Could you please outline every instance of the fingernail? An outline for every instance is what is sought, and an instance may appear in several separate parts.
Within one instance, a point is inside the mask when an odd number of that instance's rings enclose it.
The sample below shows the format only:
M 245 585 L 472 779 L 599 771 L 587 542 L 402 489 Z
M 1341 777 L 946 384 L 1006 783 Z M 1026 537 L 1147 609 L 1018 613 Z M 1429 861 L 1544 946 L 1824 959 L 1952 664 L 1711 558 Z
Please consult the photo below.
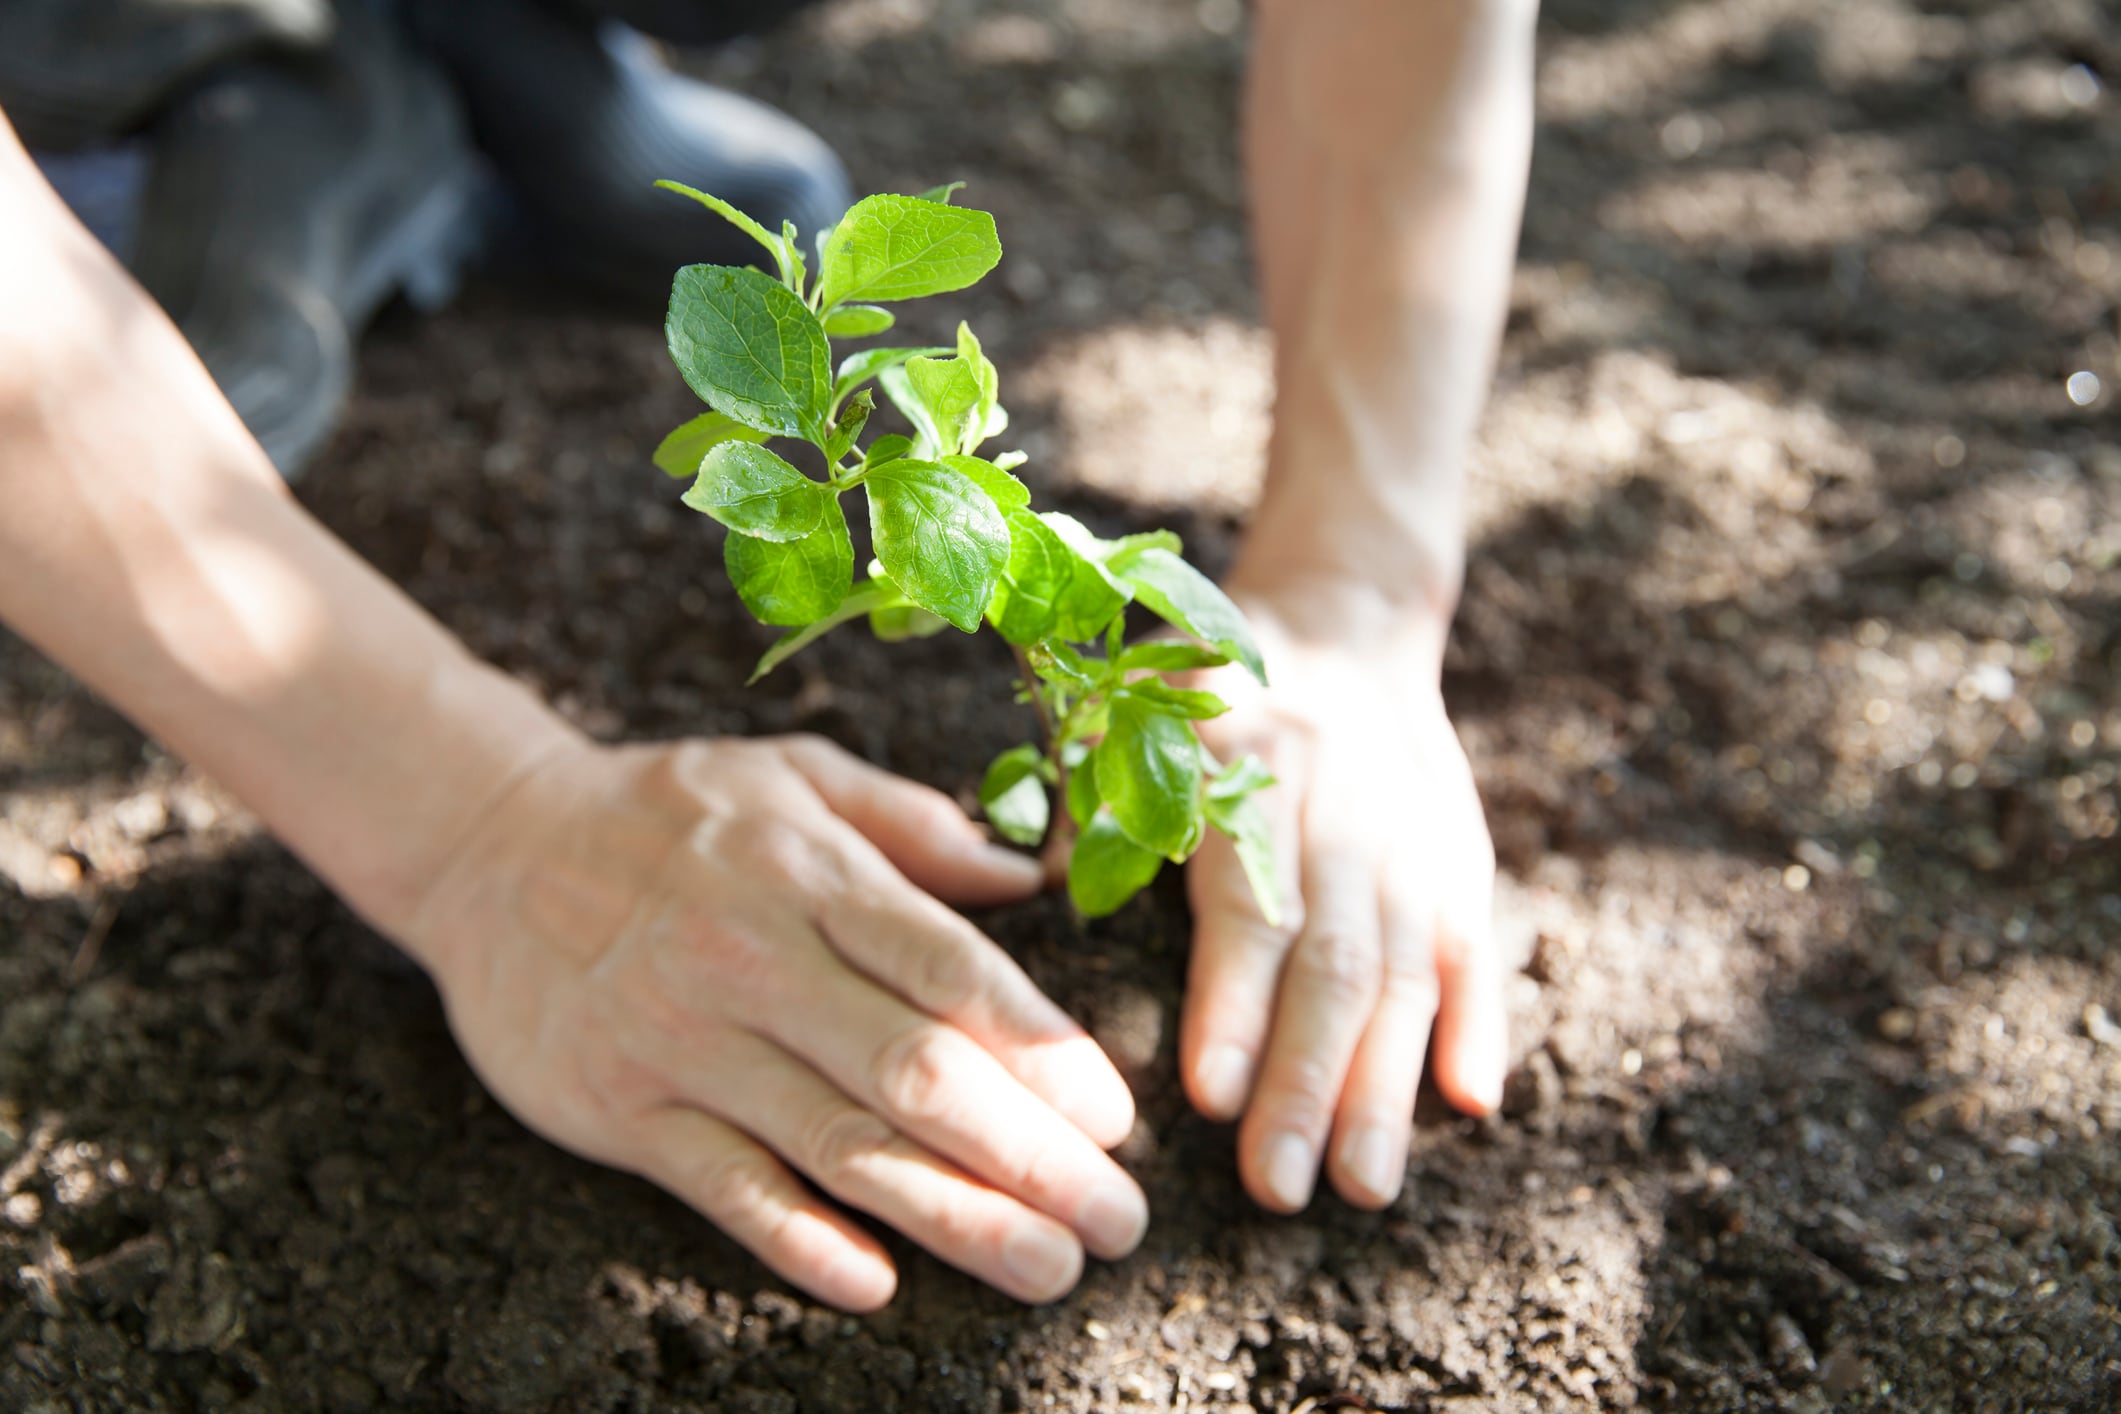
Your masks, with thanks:
M 1505 1077 L 1499 1067 L 1487 1075 L 1476 1088 L 1476 1097 L 1482 1104 L 1487 1113 L 1493 1113 L 1500 1109 L 1504 1094 Z
M 1107 1183 L 1094 1189 L 1080 1206 L 1076 1226 L 1083 1235 L 1087 1246 L 1100 1257 L 1110 1260 L 1125 1256 L 1139 1244 L 1146 1230 L 1148 1215 L 1145 1198 L 1131 1184 Z
M 1316 1161 L 1311 1145 L 1301 1136 L 1292 1132 L 1284 1132 L 1269 1138 L 1261 1153 L 1264 1181 L 1269 1194 L 1282 1206 L 1293 1211 L 1301 1209 L 1308 1203 L 1316 1177 Z
M 1029 1298 L 1036 1301 L 1052 1300 L 1072 1288 L 1080 1273 L 1081 1261 L 1080 1249 L 1073 1239 L 1057 1227 L 1041 1222 L 1019 1224 L 1004 1241 L 1002 1252 L 1004 1263 Z
M 1395 1152 L 1393 1136 L 1381 1127 L 1369 1126 L 1357 1130 L 1343 1150 L 1343 1163 L 1349 1176 L 1365 1191 L 1381 1199 L 1388 1199 L 1396 1195 L 1402 1175 L 1393 1171 Z
M 1218 1117 L 1230 1117 L 1241 1111 L 1247 1098 L 1251 1080 L 1252 1061 L 1247 1052 L 1232 1043 L 1218 1043 L 1208 1046 L 1202 1053 L 1196 1072 L 1197 1083 L 1203 1103 Z

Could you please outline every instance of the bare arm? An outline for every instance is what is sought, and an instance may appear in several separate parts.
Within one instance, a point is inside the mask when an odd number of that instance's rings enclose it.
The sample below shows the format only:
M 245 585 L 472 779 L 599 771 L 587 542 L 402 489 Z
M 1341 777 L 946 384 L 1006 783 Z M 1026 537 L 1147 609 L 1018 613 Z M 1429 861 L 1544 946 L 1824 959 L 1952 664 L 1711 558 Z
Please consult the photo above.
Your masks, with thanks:
M 1274 686 L 1262 692 L 1231 676 L 1217 682 L 1238 708 L 1203 728 L 1224 755 L 1258 750 L 1282 781 L 1267 797 L 1292 915 L 1277 929 L 1258 916 L 1229 846 L 1212 839 L 1189 874 L 1197 927 L 1180 1052 L 1188 1092 L 1211 1117 L 1241 1118 L 1239 1164 L 1250 1192 L 1268 1207 L 1291 1212 L 1308 1202 L 1321 1163 L 1344 1198 L 1368 1208 L 1388 1204 L 1402 1185 L 1415 1091 L 1430 1053 L 1441 1090 L 1458 1108 L 1483 1113 L 1499 1101 L 1506 1056 L 1502 971 L 1489 935 L 1493 858 L 1476 790 L 1438 692 L 1443 647 L 1463 571 L 1464 459 L 1492 375 L 1530 156 L 1533 0 L 1260 0 L 1248 97 L 1248 155 L 1260 277 L 1277 348 L 1277 406 L 1266 490 L 1230 585 L 1262 631 Z
M 57 202 L 3 122 L 0 126 L 0 449 L 0 618 L 66 665 L 165 743 L 226 783 L 377 926 L 400 933 L 429 876 L 522 764 L 577 738 L 525 690 L 484 666 L 302 510 L 169 322 Z
M 843 1307 L 888 1301 L 896 1278 L 883 1246 L 817 1190 L 872 1214 L 1021 1300 L 1053 1300 L 1075 1283 L 1086 1252 L 1116 1258 L 1137 1244 L 1148 1216 L 1140 1189 L 1100 1150 L 1129 1131 L 1132 1101 L 1102 1052 L 987 939 L 930 894 L 992 904 L 1036 889 L 1037 866 L 993 847 L 944 795 L 890 776 L 815 738 L 597 747 L 462 646 L 299 508 L 173 326 L 66 212 L 0 120 L 0 617 L 240 795 L 327 880 L 433 973 L 465 1052 L 498 1097 L 536 1130 L 580 1154 L 645 1175 L 689 1202 L 792 1281 Z
M 1407 623 L 1439 635 L 1454 606 L 1463 565 L 1463 461 L 1487 392 L 1506 306 L 1522 207 L 1532 128 L 1532 0 L 1264 0 L 1248 96 L 1247 140 L 1259 274 L 1277 349 L 1277 411 L 1266 492 L 1243 556 L 1240 584 L 1312 590 L 1302 628 L 1323 632 L 1344 623 L 1360 631 Z

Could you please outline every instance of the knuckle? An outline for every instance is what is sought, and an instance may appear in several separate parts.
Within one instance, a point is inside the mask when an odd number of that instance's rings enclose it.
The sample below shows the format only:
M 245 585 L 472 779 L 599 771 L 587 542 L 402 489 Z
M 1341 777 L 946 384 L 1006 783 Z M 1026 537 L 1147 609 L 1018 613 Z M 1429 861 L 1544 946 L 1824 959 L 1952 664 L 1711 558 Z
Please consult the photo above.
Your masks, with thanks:
M 940 1029 L 930 1024 L 910 1028 L 886 1043 L 875 1058 L 874 1071 L 879 1094 L 890 1116 L 909 1123 L 938 1123 L 949 1118 L 953 1108 L 951 1052 Z
M 669 1088 L 658 1071 L 613 1046 L 598 1044 L 584 1047 L 578 1062 L 580 1088 L 593 1109 L 610 1115 L 628 1115 L 645 1113 L 667 1097 Z
M 971 1006 L 987 990 L 988 972 L 985 957 L 963 937 L 928 937 L 915 944 L 918 953 L 912 961 L 913 983 L 916 993 L 912 999 L 923 1009 L 938 1015 L 956 1015 Z
M 1425 1022 L 1433 1020 L 1440 1008 L 1441 988 L 1434 967 L 1408 972 L 1395 972 L 1386 979 L 1386 996 L 1395 1008 L 1410 1018 L 1418 1018 Z
M 1036 1202 L 1039 1197 L 1063 1191 L 1064 1185 L 1058 1181 L 1067 1163 L 1050 1142 L 1033 1140 L 1017 1145 L 997 1156 L 993 1177 L 1002 1189 Z
M 862 1169 L 892 1142 L 895 1131 L 875 1116 L 856 1107 L 834 1105 L 813 1121 L 803 1142 L 811 1175 L 829 1187 L 844 1182 Z
M 740 1144 L 714 1147 L 678 1167 L 673 1173 L 671 1187 L 681 1198 L 722 1225 L 731 1226 L 743 1216 L 767 1206 L 772 1186 L 761 1164 L 761 1155 Z
M 800 770 L 830 769 L 848 764 L 851 755 L 844 748 L 824 735 L 814 732 L 796 732 L 777 738 L 776 743 L 784 759 Z
M 893 803 L 912 827 L 924 833 L 938 834 L 948 838 L 966 834 L 970 823 L 965 813 L 948 795 L 928 785 L 912 782 L 902 782 L 904 788 L 901 798 Z
M 752 820 L 732 841 L 743 870 L 755 879 L 782 886 L 799 886 L 811 891 L 835 883 L 840 872 L 837 859 L 812 831 L 779 818 L 767 816 Z
M 708 993 L 755 1003 L 769 995 L 780 960 L 779 952 L 768 944 L 758 929 L 722 919 L 694 915 L 687 937 L 700 979 L 714 989 Z
M 1303 1129 L 1317 1129 L 1336 1106 L 1343 1078 L 1341 1073 L 1319 1056 L 1291 1057 L 1271 1073 L 1262 1084 L 1262 1107 Z
M 1367 1001 L 1375 996 L 1380 982 L 1382 960 L 1376 939 L 1361 930 L 1347 927 L 1322 927 L 1307 933 L 1298 944 L 1292 965 L 1312 988 L 1334 1002 L 1347 1003 Z
M 936 1205 L 927 1216 L 928 1235 L 941 1251 L 970 1254 L 989 1247 L 999 1247 L 1002 1237 L 995 1219 L 983 1203 L 947 1202 Z

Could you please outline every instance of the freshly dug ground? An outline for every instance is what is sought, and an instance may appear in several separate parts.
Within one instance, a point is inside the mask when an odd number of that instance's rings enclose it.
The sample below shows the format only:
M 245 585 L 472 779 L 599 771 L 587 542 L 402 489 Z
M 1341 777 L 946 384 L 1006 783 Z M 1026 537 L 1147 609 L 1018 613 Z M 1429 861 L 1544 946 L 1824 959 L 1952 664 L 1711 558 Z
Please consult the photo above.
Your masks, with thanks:
M 910 1250 L 892 1309 L 857 1320 L 803 1302 L 674 1200 L 544 1146 L 493 1105 L 457 1057 L 430 987 L 219 794 L 14 640 L 0 640 L 0 1401 L 5 1411 L 1382 1410 L 2097 1410 L 2121 1407 L 2121 800 L 2121 449 L 2114 445 L 2121 266 L 2121 96 L 2121 20 L 2095 0 L 1550 0 L 1542 25 L 1539 149 L 1506 353 L 1478 457 L 1471 570 L 1447 687 L 1475 759 L 1503 864 L 1502 929 L 1523 957 L 1507 1113 L 1477 1124 L 1425 1107 L 1405 1197 L 1378 1216 L 1323 1198 L 1296 1220 L 1264 1216 L 1234 1180 L 1231 1133 L 1187 1111 L 1172 1059 L 1188 924 L 1177 886 L 1091 928 L 1051 901 L 979 920 L 1102 1037 L 1137 1090 L 1143 1121 L 1122 1152 L 1157 1214 L 1144 1248 L 1051 1308 L 1024 1310 Z M 1012 254 L 990 285 L 917 321 L 971 314 L 1001 365 L 1037 491 L 1108 531 L 1169 522 L 1210 566 L 1223 560 L 1259 477 L 1270 376 L 1248 281 L 1233 120 L 1245 39 L 1237 0 L 841 0 L 777 35 L 696 60 L 710 75 L 790 106 L 841 146 L 865 190 L 968 178 Z M 645 453 L 693 405 L 663 356 L 654 311 L 604 311 L 521 286 L 479 288 L 441 319 L 392 318 L 366 344 L 358 402 L 304 501 L 467 639 L 607 737 L 810 729 L 964 796 L 990 754 L 1025 734 L 998 647 L 958 636 L 887 648 L 846 631 L 754 690 L 741 679 L 764 640 L 724 586 L 714 528 L 681 508 Z M 2087 407 L 2064 392 L 2080 369 L 2104 380 Z

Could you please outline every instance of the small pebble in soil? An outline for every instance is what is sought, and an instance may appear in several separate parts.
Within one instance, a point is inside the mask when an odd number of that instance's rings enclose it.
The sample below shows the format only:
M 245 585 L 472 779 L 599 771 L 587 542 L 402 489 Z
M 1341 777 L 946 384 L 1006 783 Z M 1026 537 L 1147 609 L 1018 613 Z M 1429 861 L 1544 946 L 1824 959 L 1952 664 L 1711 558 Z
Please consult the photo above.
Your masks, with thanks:
M 2121 1024 L 2117 1024 L 2109 1015 L 2105 1007 L 2097 1003 L 2091 1003 L 2084 1007 L 2082 1018 L 2086 1034 L 2097 1045 L 2121 1049 Z
M 1838 1399 L 1853 1392 L 1867 1380 L 1867 1370 L 1863 1356 L 1850 1345 L 1840 1344 L 1830 1350 L 1820 1371 L 1820 1385 L 1829 1397 Z
M 1775 1312 L 1767 1321 L 1766 1336 L 1769 1356 L 1776 1369 L 1786 1375 L 1809 1375 L 1816 1371 L 1817 1363 L 1805 1335 L 1794 1319 L 1782 1312 Z

